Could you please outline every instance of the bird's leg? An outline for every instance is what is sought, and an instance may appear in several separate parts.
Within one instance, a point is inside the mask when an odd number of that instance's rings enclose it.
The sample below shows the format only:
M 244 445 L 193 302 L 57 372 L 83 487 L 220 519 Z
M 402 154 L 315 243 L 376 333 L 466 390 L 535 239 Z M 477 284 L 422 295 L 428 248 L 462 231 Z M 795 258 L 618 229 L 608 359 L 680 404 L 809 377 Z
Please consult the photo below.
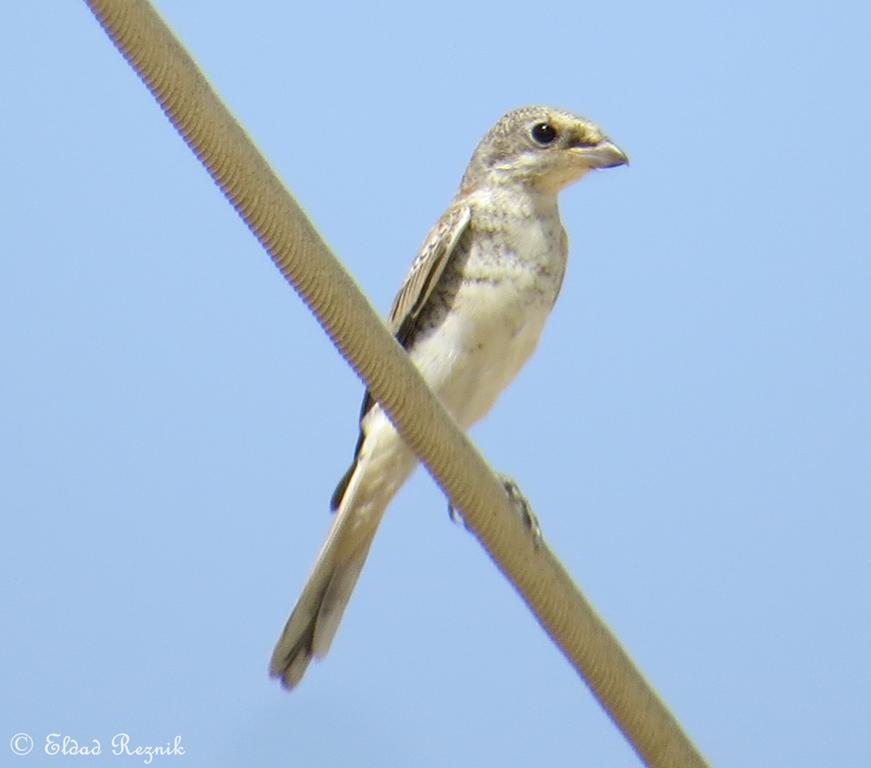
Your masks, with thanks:
M 534 544 L 536 548 L 540 546 L 543 540 L 541 528 L 537 519 L 528 500 L 522 493 L 517 483 L 510 476 L 500 473 L 496 473 L 504 487 L 514 509 L 521 517 L 532 535 Z
M 541 528 L 529 502 L 522 493 L 517 483 L 507 475 L 496 472 L 497 476 L 502 483 L 514 509 L 522 519 L 532 535 L 534 544 L 537 548 L 543 540 Z M 448 511 L 451 521 L 457 524 L 461 523 L 468 528 L 459 510 L 454 507 L 449 500 L 448 505 Z

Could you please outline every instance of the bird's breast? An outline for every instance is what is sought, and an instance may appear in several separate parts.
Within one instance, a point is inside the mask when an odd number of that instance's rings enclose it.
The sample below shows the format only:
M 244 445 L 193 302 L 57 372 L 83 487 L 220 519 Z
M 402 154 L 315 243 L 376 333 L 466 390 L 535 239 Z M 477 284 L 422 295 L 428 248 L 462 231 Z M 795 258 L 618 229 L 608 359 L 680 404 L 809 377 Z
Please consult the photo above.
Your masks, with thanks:
M 426 379 L 461 425 L 466 428 L 482 417 L 491 407 L 499 394 L 514 378 L 533 352 L 557 295 L 565 268 L 565 237 L 559 220 L 549 221 L 536 219 L 513 223 L 504 221 L 497 228 L 476 230 L 466 243 L 466 253 L 447 267 L 433 300 L 440 307 L 430 331 L 416 342 L 410 353 Z

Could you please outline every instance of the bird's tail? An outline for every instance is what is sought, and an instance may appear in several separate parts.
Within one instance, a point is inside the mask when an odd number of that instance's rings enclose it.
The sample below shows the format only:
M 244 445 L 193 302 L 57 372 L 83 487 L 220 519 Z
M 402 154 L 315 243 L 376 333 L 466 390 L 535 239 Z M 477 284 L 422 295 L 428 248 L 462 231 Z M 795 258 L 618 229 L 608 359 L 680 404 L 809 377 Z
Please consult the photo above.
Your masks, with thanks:
M 326 656 L 366 559 L 386 506 L 401 483 L 414 467 L 413 456 L 409 453 L 393 467 L 391 483 L 375 482 L 376 489 L 360 487 L 365 484 L 371 486 L 372 473 L 367 473 L 367 462 L 358 460 L 349 478 L 331 528 L 301 595 L 276 645 L 270 664 L 271 675 L 282 680 L 284 687 L 293 688 L 298 684 L 312 659 Z

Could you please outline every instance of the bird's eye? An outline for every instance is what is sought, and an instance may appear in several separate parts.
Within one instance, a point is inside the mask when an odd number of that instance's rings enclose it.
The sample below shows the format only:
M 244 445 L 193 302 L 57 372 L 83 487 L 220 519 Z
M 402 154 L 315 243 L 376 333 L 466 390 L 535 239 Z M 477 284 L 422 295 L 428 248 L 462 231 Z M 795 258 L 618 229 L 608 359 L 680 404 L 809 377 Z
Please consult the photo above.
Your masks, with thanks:
M 535 142 L 541 145 L 547 145 L 552 143 L 557 137 L 557 131 L 552 125 L 546 122 L 542 122 L 533 126 L 530 132 L 532 137 Z

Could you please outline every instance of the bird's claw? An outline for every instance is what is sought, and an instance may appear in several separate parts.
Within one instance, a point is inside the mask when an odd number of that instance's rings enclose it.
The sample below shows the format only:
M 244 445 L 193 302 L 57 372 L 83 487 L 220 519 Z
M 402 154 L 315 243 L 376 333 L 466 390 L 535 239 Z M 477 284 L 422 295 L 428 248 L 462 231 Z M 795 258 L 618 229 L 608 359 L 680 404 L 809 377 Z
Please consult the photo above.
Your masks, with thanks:
M 453 506 L 450 500 L 448 500 L 448 511 L 449 517 L 452 523 L 457 524 L 462 523 L 465 527 L 465 522 L 462 517 L 460 511 Z
M 528 500 L 522 493 L 517 483 L 510 477 L 501 473 L 496 473 L 501 481 L 511 502 L 513 507 L 521 517 L 533 537 L 533 542 L 537 549 L 541 545 L 543 538 L 541 528 L 537 519 Z
M 517 483 L 510 477 L 501 473 L 496 473 L 504 488 L 514 509 L 519 515 L 532 536 L 534 545 L 538 548 L 541 544 L 543 539 L 541 528 L 529 502 L 522 493 Z M 448 504 L 448 511 L 451 521 L 456 524 L 462 524 L 468 529 L 460 511 L 452 505 L 449 499 Z

